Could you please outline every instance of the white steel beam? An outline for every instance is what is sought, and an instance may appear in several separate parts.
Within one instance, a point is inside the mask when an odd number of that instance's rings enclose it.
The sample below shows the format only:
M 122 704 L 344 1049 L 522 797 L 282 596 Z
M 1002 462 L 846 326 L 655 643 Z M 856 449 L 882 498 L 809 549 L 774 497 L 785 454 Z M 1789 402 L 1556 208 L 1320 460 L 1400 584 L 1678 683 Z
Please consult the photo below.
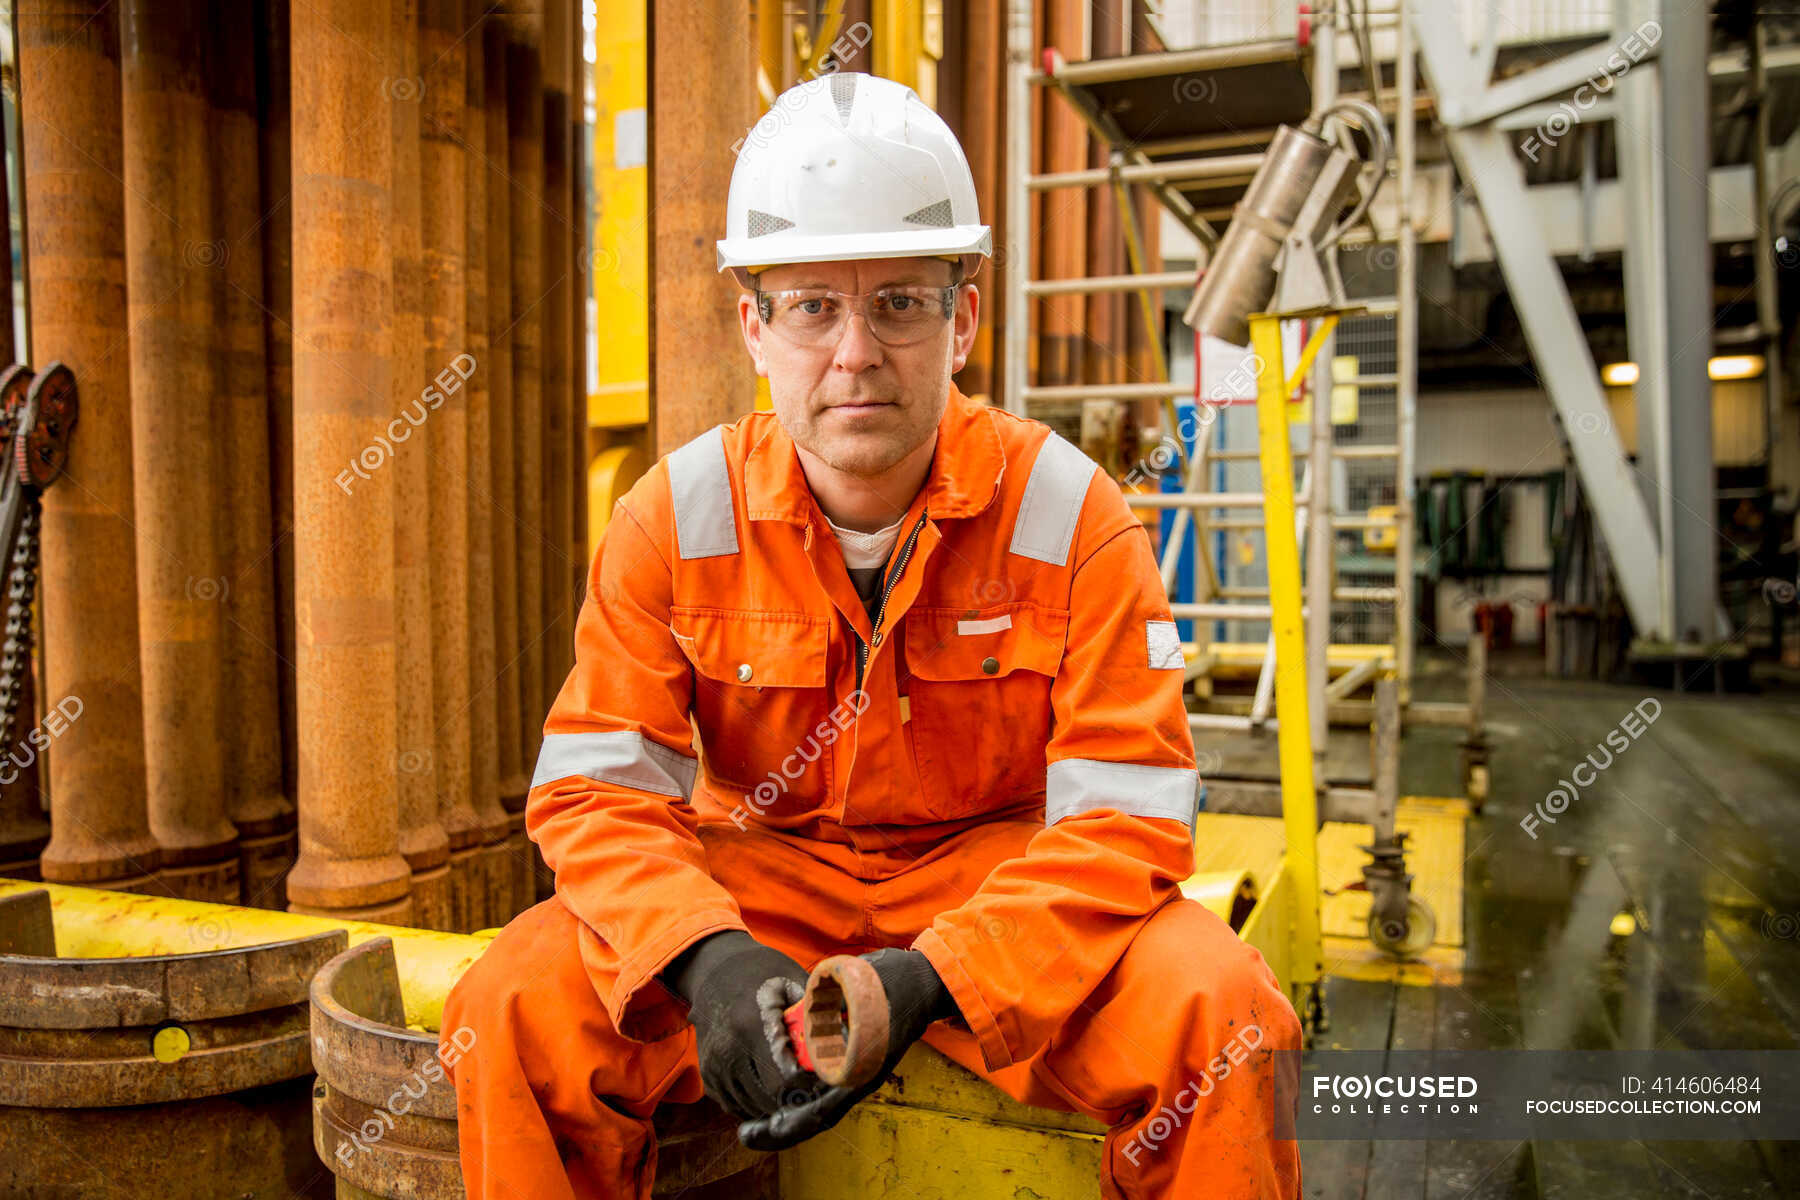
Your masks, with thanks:
M 1626 606 L 1640 631 L 1662 627 L 1662 606 L 1658 583 L 1662 552 L 1654 523 L 1612 425 L 1597 370 L 1564 281 L 1531 214 L 1523 172 L 1506 133 L 1490 125 L 1470 125 L 1447 128 L 1446 141 L 1462 178 L 1478 195 L 1506 282 L 1546 387 L 1558 413 L 1612 559 Z M 1470 88 L 1471 63 L 1454 8 L 1431 0 L 1407 0 L 1425 74 L 1439 98 L 1441 111 L 1500 113 L 1518 104 L 1494 105 Z M 1527 95 L 1520 104 L 1542 97 Z

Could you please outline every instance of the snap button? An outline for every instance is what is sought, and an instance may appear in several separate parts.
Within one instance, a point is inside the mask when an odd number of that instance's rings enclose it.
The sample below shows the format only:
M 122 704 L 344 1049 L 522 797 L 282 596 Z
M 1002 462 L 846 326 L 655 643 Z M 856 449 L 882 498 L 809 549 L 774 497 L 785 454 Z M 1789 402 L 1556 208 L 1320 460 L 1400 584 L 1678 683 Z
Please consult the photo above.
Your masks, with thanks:
M 984 659 L 981 665 L 984 673 L 992 675 L 997 673 L 1000 665 L 997 658 L 991 656 Z
M 738 666 L 737 671 L 737 677 L 740 682 L 748 682 L 752 677 L 753 672 L 751 665 L 747 663 L 743 663 Z

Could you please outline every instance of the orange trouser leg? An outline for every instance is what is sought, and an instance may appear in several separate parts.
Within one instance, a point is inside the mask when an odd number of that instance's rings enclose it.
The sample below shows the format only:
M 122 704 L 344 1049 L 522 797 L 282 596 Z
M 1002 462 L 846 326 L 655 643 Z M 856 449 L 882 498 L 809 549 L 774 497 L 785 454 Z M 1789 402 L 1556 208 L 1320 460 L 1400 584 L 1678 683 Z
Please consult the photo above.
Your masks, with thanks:
M 1299 1050 L 1302 1036 L 1297 1016 L 1262 958 L 1201 904 L 1183 899 L 1168 903 L 1147 922 L 1124 957 L 1062 1029 L 1033 1058 L 990 1073 L 970 1035 L 942 1023 L 933 1026 L 924 1040 L 1026 1104 L 1084 1113 L 1109 1126 L 1104 1149 L 1101 1185 L 1103 1200 L 1167 1200 L 1196 1196 L 1281 1200 L 1299 1195 L 1299 1144 L 1274 1138 L 1274 1069 L 1271 1050 Z
M 457 983 L 446 1002 L 441 1026 L 445 1036 L 465 1027 L 475 1036 L 452 1070 L 458 1098 L 459 1150 L 469 1200 L 596 1200 L 647 1199 L 654 1179 L 655 1141 L 651 1119 L 659 1101 L 690 1103 L 704 1098 L 691 1024 L 659 1042 L 636 1042 L 619 1035 L 598 997 L 615 982 L 593 973 L 583 956 L 583 943 L 597 937 L 554 896 L 513 919 Z M 864 938 L 864 883 L 807 855 L 794 839 L 708 829 L 709 867 L 735 897 L 750 933 L 809 968 L 828 953 L 874 949 Z
M 653 1044 L 633 1042 L 617 1034 L 584 967 L 579 942 L 584 928 L 556 897 L 536 905 L 509 923 L 451 991 L 443 1013 L 444 1032 L 467 1028 L 475 1036 L 452 1070 L 457 1088 L 461 1164 L 469 1200 L 573 1200 L 577 1197 L 649 1197 L 653 1140 L 650 1117 L 663 1097 L 692 1101 L 700 1091 L 692 1028 Z

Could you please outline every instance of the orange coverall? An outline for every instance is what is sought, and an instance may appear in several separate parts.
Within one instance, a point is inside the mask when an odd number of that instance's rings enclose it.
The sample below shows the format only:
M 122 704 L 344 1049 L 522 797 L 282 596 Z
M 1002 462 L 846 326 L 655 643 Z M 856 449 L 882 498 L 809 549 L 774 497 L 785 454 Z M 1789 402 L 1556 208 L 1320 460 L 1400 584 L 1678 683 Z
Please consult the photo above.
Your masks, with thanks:
M 858 596 L 787 435 L 771 412 L 712 429 L 666 457 L 619 502 L 594 559 L 576 630 L 577 661 L 551 710 L 526 809 L 529 830 L 556 876 L 556 895 L 513 920 L 454 988 L 443 1013 L 444 1034 L 467 1028 L 475 1041 L 455 1065 L 462 1167 L 470 1197 L 649 1197 L 656 1161 L 650 1117 L 659 1101 L 693 1102 L 704 1095 L 685 1006 L 654 977 L 684 948 L 712 931 L 743 929 L 809 968 L 826 955 L 908 945 L 928 955 L 964 1018 L 933 1024 L 923 1040 L 1027 1104 L 1086 1113 L 1107 1125 L 1101 1184 L 1104 1197 L 1293 1197 L 1299 1190 L 1298 1144 L 1275 1140 L 1271 1051 L 1300 1046 L 1299 1022 L 1261 956 L 1177 887 L 1192 871 L 1196 779 L 1178 639 L 1148 539 L 1112 478 L 1045 425 L 970 401 L 952 388 L 928 478 L 904 519 L 876 628 Z

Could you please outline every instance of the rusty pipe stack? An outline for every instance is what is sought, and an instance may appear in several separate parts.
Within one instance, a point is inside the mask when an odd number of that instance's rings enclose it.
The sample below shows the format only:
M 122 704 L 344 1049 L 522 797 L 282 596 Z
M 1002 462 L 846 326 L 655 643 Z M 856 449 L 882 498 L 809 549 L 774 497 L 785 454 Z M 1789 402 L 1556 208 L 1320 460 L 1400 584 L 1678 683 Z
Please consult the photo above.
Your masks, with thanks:
M 575 0 L 489 5 L 467 0 L 260 0 L 256 5 L 22 0 L 18 10 L 33 355 L 68 362 L 81 383 L 86 414 L 71 451 L 68 486 L 45 497 L 41 707 L 78 696 L 83 709 L 48 751 L 49 838 L 36 865 L 48 879 L 460 930 L 500 925 L 537 897 L 522 808 L 547 709 L 574 659 L 570 643 L 585 563 L 585 272 L 579 270 L 585 185 L 576 168 L 582 90 Z M 34 795 L 0 792 L 6 828 L 32 829 Z

